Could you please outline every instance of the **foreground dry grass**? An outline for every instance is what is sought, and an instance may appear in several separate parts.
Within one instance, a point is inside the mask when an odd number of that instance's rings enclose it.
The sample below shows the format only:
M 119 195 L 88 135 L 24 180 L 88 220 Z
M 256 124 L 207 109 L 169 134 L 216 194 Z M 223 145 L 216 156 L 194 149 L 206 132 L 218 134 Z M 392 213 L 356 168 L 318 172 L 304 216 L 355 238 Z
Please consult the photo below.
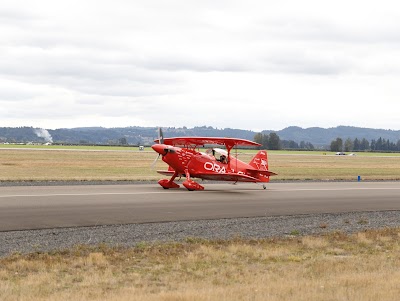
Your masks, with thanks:
M 267 240 L 199 241 L 192 239 L 184 243 L 156 245 L 142 245 L 127 249 L 102 246 L 95 248 L 82 247 L 69 251 L 46 254 L 15 255 L 0 259 L 0 300 L 209 300 L 392 300 L 398 300 L 400 293 L 400 229 L 377 230 L 350 235 L 335 233 L 320 237 L 299 237 Z
M 124 180 L 159 180 L 161 176 L 149 168 L 156 156 L 155 152 L 122 151 L 95 151 L 73 150 L 68 151 L 58 150 L 25 150 L 0 149 L 0 181 L 77 180 L 81 181 L 100 180 L 119 181 Z M 290 155 L 269 151 L 270 169 L 279 174 L 274 180 L 355 180 L 359 174 L 365 180 L 400 180 L 400 156 L 365 156 L 361 155 L 352 157 L 348 156 L 331 156 L 312 153 L 290 152 Z M 238 158 L 248 163 L 254 153 L 239 153 Z M 159 160 L 155 169 L 167 169 L 166 164 Z

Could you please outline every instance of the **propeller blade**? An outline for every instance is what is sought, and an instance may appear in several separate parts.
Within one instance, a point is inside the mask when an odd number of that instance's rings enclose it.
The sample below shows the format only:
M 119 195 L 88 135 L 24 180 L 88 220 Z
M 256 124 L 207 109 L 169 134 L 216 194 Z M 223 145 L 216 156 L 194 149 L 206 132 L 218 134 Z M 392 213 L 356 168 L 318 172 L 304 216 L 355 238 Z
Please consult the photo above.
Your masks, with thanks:
M 164 138 L 163 133 L 161 127 L 160 128 L 159 126 L 158 131 L 159 144 L 164 144 Z
M 158 130 L 158 137 L 159 141 L 158 142 L 159 144 L 163 144 L 164 143 L 163 134 L 161 127 L 159 127 Z M 153 162 L 151 166 L 151 169 L 155 169 L 154 168 L 161 154 L 159 153 L 158 155 Z M 168 152 L 168 150 L 165 151 Z
M 153 162 L 151 166 L 151 169 L 155 169 L 154 168 L 161 154 L 158 154 L 158 155 Z

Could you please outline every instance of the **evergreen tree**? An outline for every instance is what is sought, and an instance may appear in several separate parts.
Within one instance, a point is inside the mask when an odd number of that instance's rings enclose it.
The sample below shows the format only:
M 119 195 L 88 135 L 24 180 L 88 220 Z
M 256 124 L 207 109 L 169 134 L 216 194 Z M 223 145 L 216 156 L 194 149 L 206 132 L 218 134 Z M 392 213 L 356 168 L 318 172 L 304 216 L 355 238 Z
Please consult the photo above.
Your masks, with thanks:
M 126 137 L 123 137 L 119 139 L 118 142 L 120 145 L 127 145 L 128 143 Z
M 349 138 L 347 138 L 344 144 L 344 151 L 349 152 L 353 150 L 353 141 Z
M 254 142 L 261 144 L 263 144 L 263 134 L 261 133 L 257 133 L 256 135 L 255 133 L 254 139 L 253 137 Z
M 375 149 L 376 151 L 376 140 L 373 139 L 371 140 L 370 149 L 374 151 Z
M 337 137 L 335 141 L 334 139 L 331 143 L 330 147 L 331 151 L 337 152 L 341 152 L 343 149 L 343 141 L 342 139 L 338 137 L 338 139 Z
M 269 137 L 268 142 L 269 149 L 273 150 L 277 150 L 281 149 L 281 142 L 279 136 L 275 133 L 270 133 Z
M 364 138 L 361 141 L 360 146 L 360 150 L 369 150 L 370 146 L 370 145 L 369 141 Z
M 382 149 L 383 145 L 382 147 L 383 141 L 381 137 L 376 141 L 375 150 L 382 150 Z
M 360 140 L 357 138 L 355 138 L 353 144 L 353 150 L 356 151 L 360 150 L 361 144 Z
M 308 142 L 306 144 L 306 149 L 313 150 L 315 149 L 314 145 L 312 143 Z
M 269 135 L 267 134 L 263 134 L 262 140 L 262 144 L 264 149 L 269 149 Z
M 299 147 L 298 143 L 292 140 L 290 140 L 289 143 L 289 148 L 294 149 L 298 149 Z

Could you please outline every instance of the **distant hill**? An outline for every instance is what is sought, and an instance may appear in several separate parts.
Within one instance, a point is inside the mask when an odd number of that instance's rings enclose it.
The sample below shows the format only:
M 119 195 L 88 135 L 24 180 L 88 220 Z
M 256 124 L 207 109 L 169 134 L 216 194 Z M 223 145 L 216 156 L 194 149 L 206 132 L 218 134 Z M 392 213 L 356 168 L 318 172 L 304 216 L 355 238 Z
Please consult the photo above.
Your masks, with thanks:
M 350 137 L 353 141 L 356 137 L 360 139 L 364 138 L 370 141 L 373 139 L 383 138 L 396 143 L 400 138 L 400 131 L 354 127 L 348 126 L 340 126 L 332 128 L 326 128 L 313 127 L 304 129 L 296 126 L 291 126 L 276 132 L 282 140 L 292 140 L 298 142 L 302 141 L 309 142 L 316 146 L 322 146 L 329 145 L 331 141 L 339 137 L 345 140 Z M 272 131 L 263 131 L 266 133 L 270 133 Z
M 38 129 L 31 127 L 20 127 L 18 128 L 0 127 L 0 142 L 50 142 L 70 144 L 117 144 L 144 145 L 151 145 L 157 137 L 157 127 L 137 127 L 116 128 L 90 127 L 49 130 Z M 277 131 L 266 130 L 262 132 L 268 134 L 272 132 L 277 133 L 282 140 L 292 140 L 298 143 L 302 141 L 309 142 L 318 147 L 324 147 L 329 145 L 331 141 L 339 137 L 345 139 L 365 138 L 369 141 L 373 139 L 383 138 L 396 143 L 400 139 L 400 131 L 341 126 L 325 129 L 326 128 L 313 127 L 304 129 L 300 127 L 293 126 Z M 199 136 L 222 137 L 233 137 L 252 140 L 257 132 L 246 130 L 227 128 L 223 129 L 219 129 L 208 126 L 188 128 L 177 128 L 173 127 L 163 128 L 165 138 L 166 137 Z
M 38 129 L 31 127 L 9 128 L 4 127 L 0 129 L 0 142 L 19 142 L 23 143 L 34 142 L 49 142 L 71 144 L 120 144 L 123 138 L 127 144 L 136 145 L 151 145 L 154 139 L 157 139 L 158 127 L 136 127 L 114 128 L 93 127 L 75 128 L 68 129 L 64 128 L 53 130 L 48 130 Z M 166 137 L 199 136 L 224 137 L 237 137 L 250 140 L 253 140 L 255 132 L 246 130 L 234 129 L 227 128 L 223 129 L 219 129 L 203 126 L 204 127 L 185 128 L 187 127 L 179 128 L 171 127 L 162 129 Z

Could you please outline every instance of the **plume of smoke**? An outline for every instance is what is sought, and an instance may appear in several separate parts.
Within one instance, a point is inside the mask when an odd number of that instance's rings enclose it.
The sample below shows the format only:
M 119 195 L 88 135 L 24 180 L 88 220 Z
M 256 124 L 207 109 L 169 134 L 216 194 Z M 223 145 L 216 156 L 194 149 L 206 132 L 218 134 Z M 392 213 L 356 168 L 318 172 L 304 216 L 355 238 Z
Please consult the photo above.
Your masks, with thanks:
M 52 137 L 48 131 L 45 129 L 37 128 L 33 130 L 35 131 L 34 132 L 37 136 L 37 137 L 45 139 L 46 142 L 48 142 L 52 143 L 53 141 Z

